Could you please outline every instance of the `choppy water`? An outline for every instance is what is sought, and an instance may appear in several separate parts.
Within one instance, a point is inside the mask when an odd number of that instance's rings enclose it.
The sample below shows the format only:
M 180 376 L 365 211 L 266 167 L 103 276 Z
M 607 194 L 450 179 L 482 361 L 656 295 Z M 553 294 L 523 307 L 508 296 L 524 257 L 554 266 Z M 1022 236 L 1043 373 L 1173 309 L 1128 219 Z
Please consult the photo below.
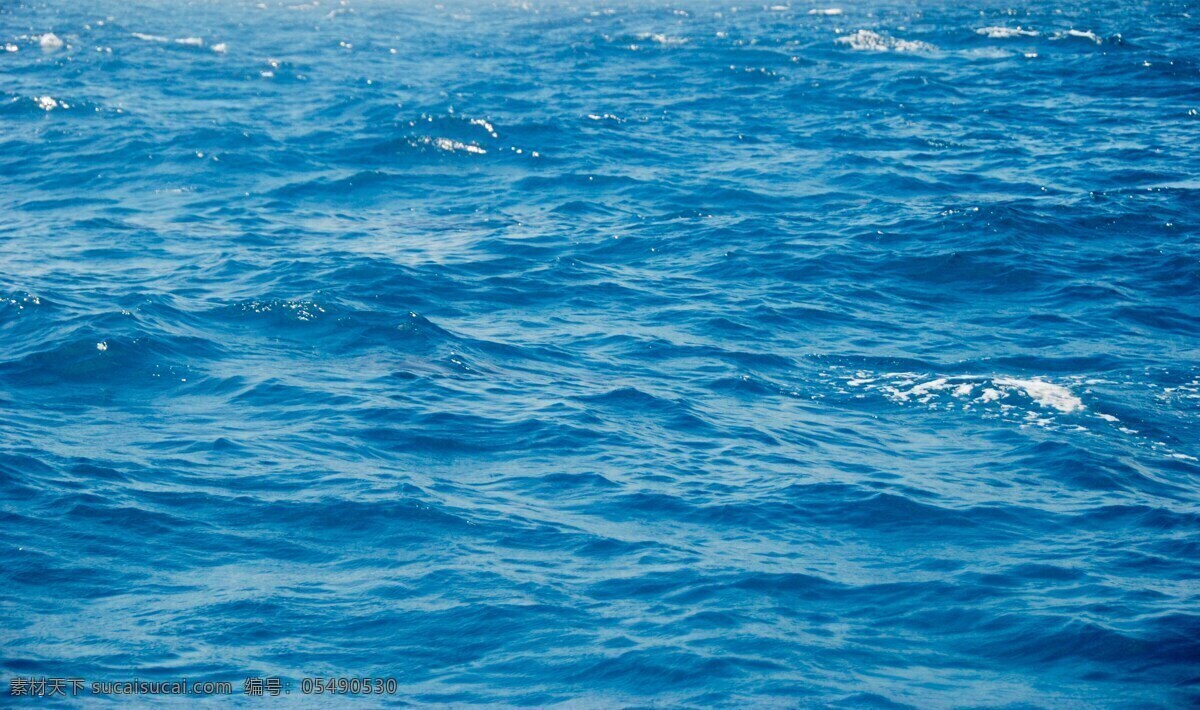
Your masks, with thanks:
M 1200 702 L 1200 13 L 1191 2 L 820 4 L 637 3 L 131 2 L 0 4 L 0 614 L 5 675 L 241 681 L 247 675 L 393 675 L 405 701 L 459 704 L 873 705 L 1172 706 Z

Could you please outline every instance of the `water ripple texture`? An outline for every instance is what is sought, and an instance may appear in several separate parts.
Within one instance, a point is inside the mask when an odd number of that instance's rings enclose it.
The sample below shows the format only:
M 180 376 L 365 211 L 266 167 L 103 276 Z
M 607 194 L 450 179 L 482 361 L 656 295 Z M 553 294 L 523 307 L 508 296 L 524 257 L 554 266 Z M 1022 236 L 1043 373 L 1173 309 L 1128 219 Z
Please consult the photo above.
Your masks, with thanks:
M 916 2 L 797 3 L 324 0 L 17 0 L 0 4 L 0 670 L 7 676 L 221 680 L 323 676 L 396 677 L 400 692 L 371 702 L 540 706 L 1175 707 L 1200 703 L 1200 10 L 1185 0 L 1024 4 Z

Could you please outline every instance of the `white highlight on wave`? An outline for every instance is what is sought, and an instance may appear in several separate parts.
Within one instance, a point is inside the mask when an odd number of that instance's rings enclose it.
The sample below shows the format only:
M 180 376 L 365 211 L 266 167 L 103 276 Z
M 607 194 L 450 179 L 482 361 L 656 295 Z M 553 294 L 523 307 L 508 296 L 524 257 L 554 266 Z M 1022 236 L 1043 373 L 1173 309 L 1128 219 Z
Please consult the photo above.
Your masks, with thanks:
M 64 42 L 56 35 L 51 32 L 40 36 L 39 40 L 39 44 L 42 50 L 49 52 L 56 51 L 64 46 Z
M 1061 412 L 1068 413 L 1079 411 L 1085 408 L 1081 399 L 1073 394 L 1066 387 L 1038 379 L 997 378 L 993 381 L 997 386 L 1018 388 L 1040 405 L 1056 409 Z
M 636 38 L 643 41 L 648 39 L 658 44 L 666 46 L 676 46 L 684 44 L 689 41 L 685 38 L 674 37 L 659 33 L 639 33 Z
M 896 38 L 869 30 L 861 29 L 851 34 L 837 37 L 836 42 L 848 45 L 852 50 L 861 51 L 886 52 L 890 51 L 901 52 L 924 52 L 937 51 L 935 46 L 925 42 Z
M 1074 38 L 1087 39 L 1098 44 L 1103 44 L 1103 39 L 1095 33 L 1091 31 L 1087 31 L 1071 29 L 1063 33 L 1056 33 L 1053 39 Z
M 47 95 L 43 96 L 31 98 L 42 110 L 49 112 L 57 108 L 68 109 L 71 107 L 67 103 L 56 99 L 50 96 Z
M 909 372 L 891 373 L 872 373 L 861 370 L 843 381 L 847 389 L 837 390 L 844 395 L 857 389 L 856 399 L 866 398 L 866 392 L 874 392 L 899 405 L 919 404 L 931 410 L 973 412 L 986 419 L 1000 419 L 1018 423 L 1023 428 L 1033 425 L 1073 432 L 1088 432 L 1080 417 L 1087 417 L 1104 422 L 1109 427 L 1136 439 L 1139 445 L 1148 447 L 1157 454 L 1182 461 L 1198 462 L 1195 456 L 1173 450 L 1168 444 L 1145 437 L 1136 430 L 1123 425 L 1118 417 L 1101 411 L 1090 410 L 1069 387 L 1039 376 L 1024 378 L 1004 376 L 958 375 L 932 375 Z M 1190 383 L 1165 388 L 1164 398 L 1182 396 L 1200 398 L 1200 376 Z M 1101 380 L 1072 377 L 1069 382 L 1083 386 L 1102 384 Z M 1071 415 L 1071 419 L 1063 421 L 1059 415 Z
M 423 140 L 424 143 L 432 145 L 440 150 L 448 152 L 463 152 L 481 155 L 487 153 L 486 149 L 474 144 L 470 144 L 445 138 L 439 137 L 437 138 L 427 138 Z
M 165 36 L 155 35 L 138 32 L 134 32 L 130 34 L 135 38 L 143 41 L 164 44 L 169 43 L 173 43 L 185 46 L 198 47 L 203 47 L 205 43 L 204 39 L 200 37 L 184 37 L 173 39 Z M 226 43 L 219 43 L 211 48 L 212 50 L 219 53 L 224 53 L 227 49 Z
M 929 404 L 946 394 L 965 403 L 986 404 L 1007 399 L 1014 394 L 1022 395 L 1043 408 L 1066 414 L 1080 412 L 1086 409 L 1083 401 L 1065 386 L 1051 382 L 1044 378 L 989 377 L 972 375 L 924 376 L 913 373 L 899 373 L 868 377 L 862 372 L 856 378 L 847 380 L 846 384 L 852 387 L 863 387 L 878 391 L 896 403 L 916 402 Z M 1002 405 L 1004 409 L 1013 405 Z
M 996 26 L 990 26 L 976 29 L 976 33 L 987 37 L 999 39 L 1019 37 L 1031 37 L 1040 36 L 1037 31 L 1025 29 L 1019 26 L 1015 28 Z
M 493 125 L 488 121 L 484 119 L 471 119 L 470 124 L 483 128 L 491 137 L 495 138 L 499 137 Z
M 843 14 L 843 10 L 840 8 L 813 8 L 808 11 L 807 15 L 837 16 Z

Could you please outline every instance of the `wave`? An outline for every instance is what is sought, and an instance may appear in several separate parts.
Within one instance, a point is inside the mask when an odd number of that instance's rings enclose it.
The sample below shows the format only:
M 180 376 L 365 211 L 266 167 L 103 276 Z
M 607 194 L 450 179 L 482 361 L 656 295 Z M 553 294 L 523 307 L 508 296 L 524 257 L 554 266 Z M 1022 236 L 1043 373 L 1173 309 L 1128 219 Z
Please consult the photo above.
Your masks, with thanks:
M 869 30 L 861 29 L 851 34 L 838 37 L 835 41 L 849 46 L 854 51 L 918 53 L 934 52 L 938 49 L 931 44 L 922 41 L 901 39 Z

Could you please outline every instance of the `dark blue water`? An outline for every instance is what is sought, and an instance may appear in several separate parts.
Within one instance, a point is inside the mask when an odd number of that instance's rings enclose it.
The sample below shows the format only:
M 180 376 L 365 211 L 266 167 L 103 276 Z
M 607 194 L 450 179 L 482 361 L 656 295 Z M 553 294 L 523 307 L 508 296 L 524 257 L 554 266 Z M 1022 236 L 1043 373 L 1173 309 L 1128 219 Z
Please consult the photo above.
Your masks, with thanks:
M 0 4 L 0 335 L 0 672 L 10 675 L 234 681 L 250 676 L 394 676 L 398 702 L 527 705 L 1177 706 L 1200 702 L 1200 8 L 1189 2 L 820 4 L 638 3 L 165 2 L 67 1 Z

